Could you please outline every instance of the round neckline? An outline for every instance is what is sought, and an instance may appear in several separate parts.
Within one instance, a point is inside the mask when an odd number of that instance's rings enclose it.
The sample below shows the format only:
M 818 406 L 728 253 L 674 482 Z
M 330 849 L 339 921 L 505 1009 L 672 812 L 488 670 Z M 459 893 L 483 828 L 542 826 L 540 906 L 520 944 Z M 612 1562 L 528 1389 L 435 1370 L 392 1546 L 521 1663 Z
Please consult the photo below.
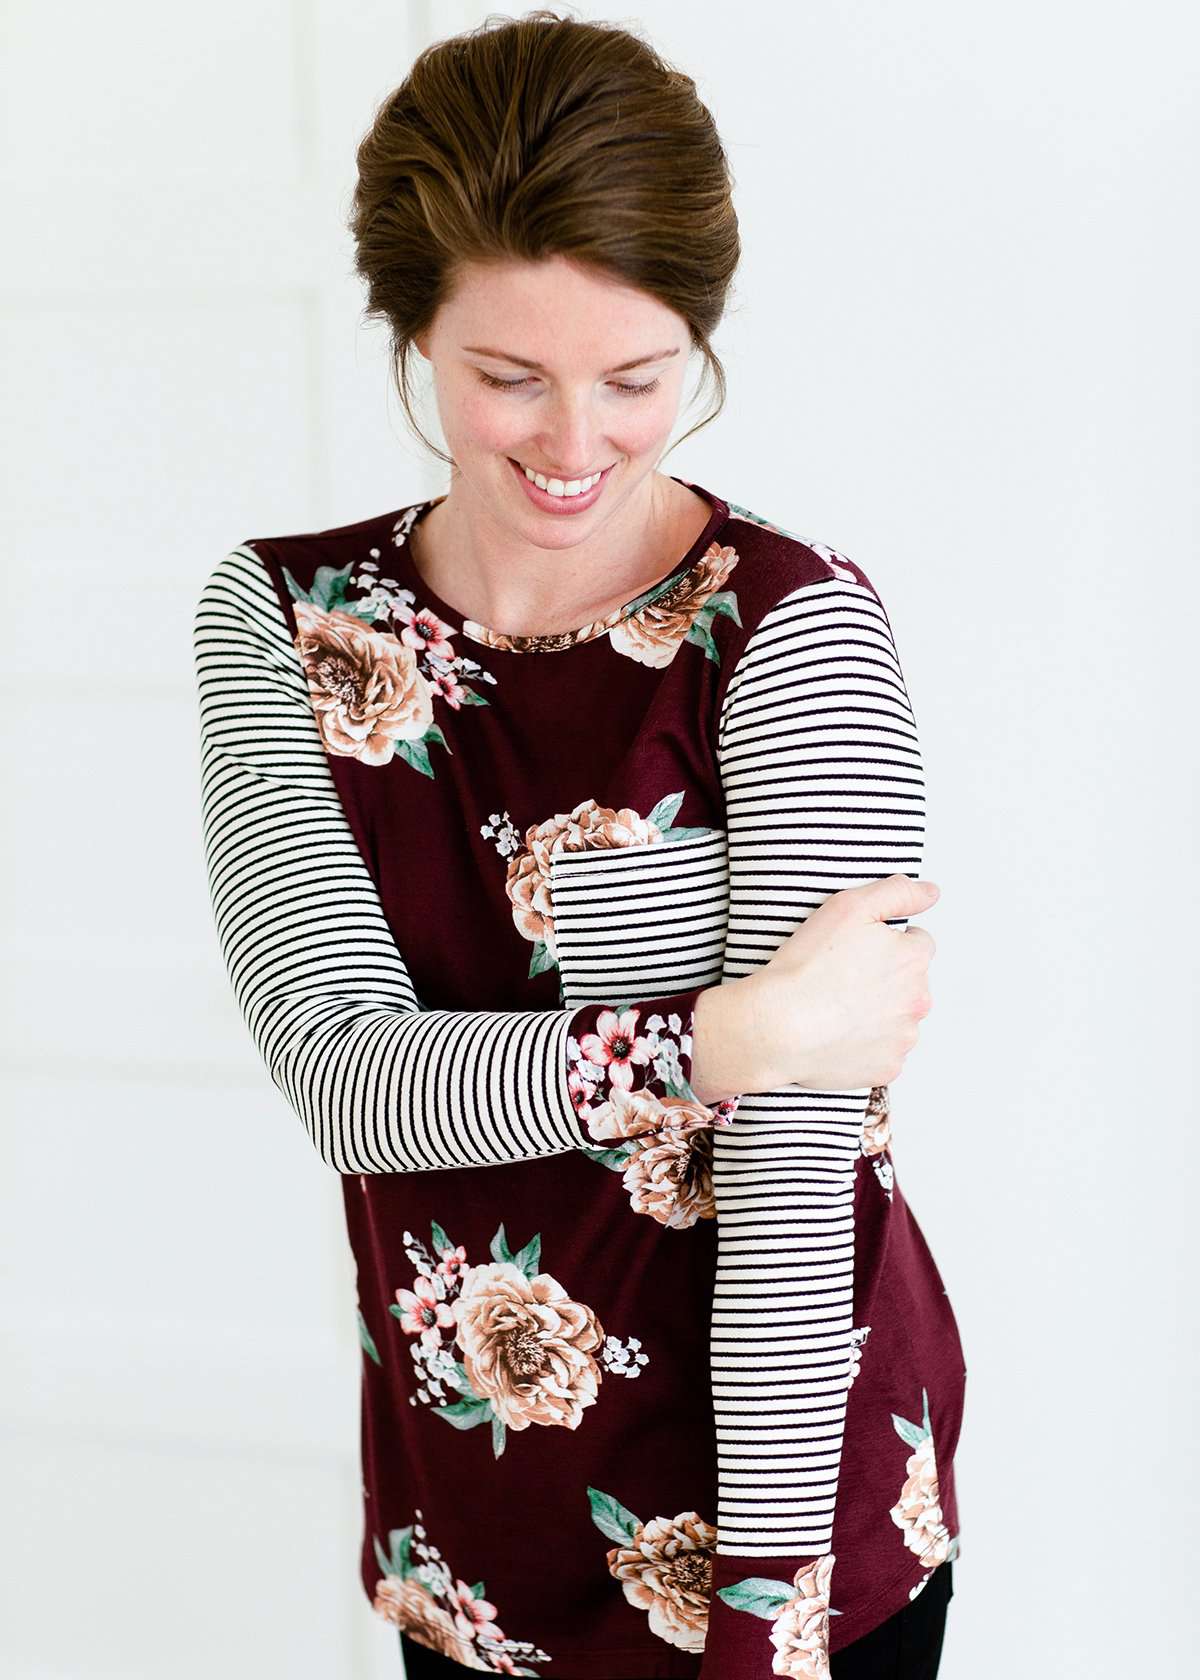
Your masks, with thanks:
M 729 516 L 729 503 L 702 486 L 671 474 L 674 481 L 702 496 L 710 505 L 709 520 L 682 557 L 655 582 L 605 617 L 561 633 L 531 634 L 499 631 L 467 617 L 433 592 L 417 569 L 407 537 L 433 507 L 447 498 L 445 493 L 408 506 L 395 517 L 398 552 L 395 563 L 415 597 L 416 611 L 428 607 L 437 617 L 459 626 L 464 636 L 494 650 L 513 652 L 559 652 L 590 643 L 607 634 L 614 626 L 647 611 L 661 595 L 700 567 L 716 532 Z

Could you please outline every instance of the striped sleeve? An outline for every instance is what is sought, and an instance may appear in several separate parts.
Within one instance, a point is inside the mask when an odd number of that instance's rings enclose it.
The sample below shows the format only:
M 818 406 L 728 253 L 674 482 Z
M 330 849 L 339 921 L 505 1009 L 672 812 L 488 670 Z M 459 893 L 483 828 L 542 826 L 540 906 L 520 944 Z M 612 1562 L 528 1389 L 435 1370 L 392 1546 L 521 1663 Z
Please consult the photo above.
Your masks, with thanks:
M 586 1064 L 592 1083 L 579 1082 L 580 1046 L 601 1058 L 614 1026 L 605 1005 L 509 1011 L 422 1009 L 340 800 L 315 717 L 303 667 L 263 559 L 247 544 L 222 559 L 201 592 L 192 626 L 199 713 L 203 838 L 211 902 L 224 961 L 243 1017 L 273 1080 L 300 1118 L 322 1161 L 339 1173 L 375 1173 L 495 1165 L 598 1146 L 586 1119 L 608 1070 Z M 645 1068 L 641 1088 L 660 1098 L 690 1083 L 695 989 L 642 1000 L 639 1016 L 678 1019 L 680 1042 Z M 652 1129 L 648 1118 L 629 1129 Z
M 854 1275 L 854 1185 L 870 1089 L 822 1090 L 792 1085 L 742 1097 L 734 1123 L 714 1133 L 714 1191 L 718 1222 L 718 1261 L 711 1325 L 711 1364 L 718 1456 L 718 1532 L 703 1680 L 770 1680 L 774 1651 L 764 1610 L 747 1614 L 746 1578 L 779 1580 L 819 1604 L 833 1569 L 831 1547 L 849 1381 Z M 743 977 L 765 962 L 830 893 L 895 873 L 919 875 L 924 837 L 924 779 L 914 718 L 886 611 L 862 573 L 805 583 L 776 603 L 752 631 L 730 680 L 719 719 L 718 755 L 728 814 L 731 895 L 723 978 Z

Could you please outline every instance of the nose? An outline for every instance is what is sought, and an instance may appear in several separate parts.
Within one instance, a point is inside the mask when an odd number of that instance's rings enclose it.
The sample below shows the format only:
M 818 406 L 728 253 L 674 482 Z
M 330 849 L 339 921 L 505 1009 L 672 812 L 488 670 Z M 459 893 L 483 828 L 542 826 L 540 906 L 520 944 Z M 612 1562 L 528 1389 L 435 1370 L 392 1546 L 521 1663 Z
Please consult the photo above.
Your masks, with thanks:
M 553 405 L 548 425 L 536 442 L 537 459 L 548 476 L 552 474 L 566 481 L 586 476 L 611 464 L 616 457 L 614 451 L 606 445 L 602 432 L 595 419 L 590 396 L 584 394 L 576 399 L 564 394 Z

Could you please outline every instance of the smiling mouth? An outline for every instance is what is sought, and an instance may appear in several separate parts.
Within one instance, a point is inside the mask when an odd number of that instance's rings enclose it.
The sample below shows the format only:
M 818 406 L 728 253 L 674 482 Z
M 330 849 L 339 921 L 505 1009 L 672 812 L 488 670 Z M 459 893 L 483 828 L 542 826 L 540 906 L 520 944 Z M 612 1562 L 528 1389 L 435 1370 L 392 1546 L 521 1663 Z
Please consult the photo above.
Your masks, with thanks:
M 577 481 L 604 474 L 614 463 L 610 463 L 604 467 L 592 469 L 586 472 L 567 475 L 556 472 L 549 472 L 522 462 L 513 457 L 509 457 L 510 461 L 523 471 L 534 472 L 550 481 L 555 480 L 565 483 Z

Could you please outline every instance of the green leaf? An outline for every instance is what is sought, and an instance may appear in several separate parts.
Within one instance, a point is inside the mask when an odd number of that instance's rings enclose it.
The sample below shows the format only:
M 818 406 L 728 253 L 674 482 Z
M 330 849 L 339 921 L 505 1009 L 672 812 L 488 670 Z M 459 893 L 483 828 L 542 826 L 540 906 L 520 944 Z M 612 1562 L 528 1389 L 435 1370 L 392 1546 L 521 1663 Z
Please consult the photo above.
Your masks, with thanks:
M 382 1362 L 375 1343 L 366 1324 L 362 1311 L 358 1309 L 357 1314 L 359 1337 L 361 1346 L 377 1364 L 381 1366 Z
M 589 1486 L 587 1490 L 592 1518 L 595 1524 L 606 1537 L 619 1544 L 631 1545 L 640 1523 L 636 1516 L 611 1495 Z
M 926 1435 L 931 1434 L 931 1427 L 928 1403 L 928 1398 L 926 1390 L 922 1388 L 923 1412 L 923 1418 L 924 1428 Z
M 498 1228 L 491 1242 L 490 1249 L 493 1260 L 499 1263 L 510 1263 L 514 1260 L 507 1239 L 503 1221 Z
M 720 657 L 718 648 L 702 613 L 698 613 L 692 621 L 684 639 L 704 647 L 707 657 L 719 666 Z
M 513 1258 L 514 1262 L 527 1278 L 531 1279 L 538 1275 L 540 1268 L 541 1238 L 538 1232 Z
M 892 1421 L 898 1434 L 907 1444 L 915 1449 L 926 1439 L 926 1432 L 922 1427 L 892 1413 Z
M 433 742 L 441 745 L 450 755 L 454 756 L 449 748 L 445 735 L 439 725 L 435 722 L 430 725 L 421 740 L 426 743 Z
M 492 1444 L 494 1458 L 498 1459 L 503 1454 L 506 1438 L 506 1427 L 503 1420 L 498 1414 L 494 1414 L 492 1421 Z
M 300 587 L 287 568 L 283 566 L 281 570 L 290 594 L 294 601 L 303 601 L 313 605 L 310 595 Z
M 770 1620 L 777 1617 L 784 1605 L 797 1595 L 794 1585 L 771 1578 L 751 1576 L 718 1591 L 718 1596 L 733 1608 L 749 1612 Z
M 481 1579 L 470 1588 L 471 1595 L 477 1599 L 485 1596 L 485 1584 Z
M 398 740 L 394 742 L 395 755 L 403 759 L 413 767 L 432 779 L 434 774 L 427 751 L 422 740 Z
M 603 1149 L 584 1148 L 581 1152 L 594 1161 L 614 1171 L 623 1172 L 635 1151 L 631 1145 L 626 1144 L 618 1147 Z
M 461 685 L 463 692 L 459 705 L 489 706 L 490 702 L 483 696 L 465 685 Z
M 389 1531 L 388 1537 L 390 1553 L 385 1553 L 377 1536 L 373 1537 L 374 1548 L 377 1560 L 384 1573 L 404 1577 L 409 1572 L 411 1540 L 413 1529 L 411 1524 L 406 1527 Z
M 327 565 L 318 566 L 314 575 L 312 601 L 325 611 L 339 609 L 344 601 L 355 563 L 351 562 L 339 570 Z
M 664 796 L 655 805 L 648 815 L 646 820 L 665 830 L 670 828 L 684 798 L 684 790 Z
M 442 1407 L 433 1407 L 434 1415 L 440 1417 L 459 1430 L 468 1430 L 486 1421 L 493 1414 L 490 1400 L 469 1396 L 460 1401 L 451 1403 Z
M 440 1258 L 445 1251 L 453 1251 L 455 1245 L 451 1242 L 446 1233 L 437 1221 L 431 1219 L 431 1245 L 435 1254 Z
M 735 623 L 742 627 L 742 621 L 739 615 L 736 593 L 732 590 L 724 590 L 711 595 L 705 604 L 705 608 L 709 614 L 709 620 L 718 613 L 731 617 Z
M 558 967 L 556 960 L 545 941 L 537 940 L 534 945 L 527 978 L 533 978 L 537 975 L 550 969 Z

